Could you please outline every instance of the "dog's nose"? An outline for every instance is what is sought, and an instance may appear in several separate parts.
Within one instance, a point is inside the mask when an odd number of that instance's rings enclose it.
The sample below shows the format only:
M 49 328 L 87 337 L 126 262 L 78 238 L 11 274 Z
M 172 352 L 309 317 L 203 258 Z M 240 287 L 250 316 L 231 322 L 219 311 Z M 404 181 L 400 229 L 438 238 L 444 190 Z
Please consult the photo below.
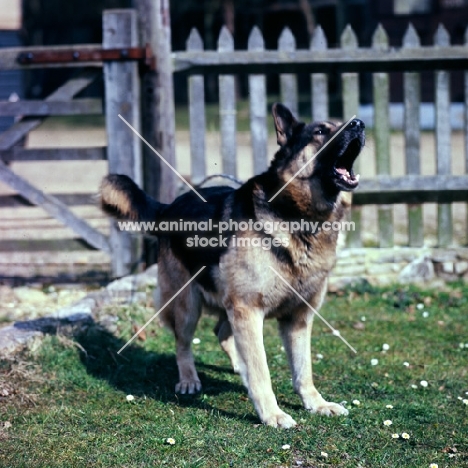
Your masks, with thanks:
M 350 122 L 349 126 L 352 128 L 365 129 L 365 125 L 363 121 L 359 119 L 354 119 Z

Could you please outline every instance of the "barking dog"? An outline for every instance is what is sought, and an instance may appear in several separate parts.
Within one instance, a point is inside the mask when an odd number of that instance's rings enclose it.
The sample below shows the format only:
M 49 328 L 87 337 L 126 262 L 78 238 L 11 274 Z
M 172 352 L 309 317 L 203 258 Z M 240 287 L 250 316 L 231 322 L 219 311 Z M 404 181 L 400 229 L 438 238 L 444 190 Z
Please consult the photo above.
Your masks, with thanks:
M 191 345 L 203 304 L 219 312 L 219 321 L 214 330 L 235 371 L 240 374 L 261 421 L 275 427 L 290 428 L 296 424 L 292 417 L 280 409 L 273 392 L 263 341 L 263 323 L 266 318 L 276 318 L 291 368 L 293 385 L 307 410 L 324 415 L 345 415 L 348 410 L 335 403 L 327 402 L 315 388 L 312 377 L 311 354 L 311 336 L 313 313 L 287 285 L 292 286 L 315 310 L 320 308 L 326 290 L 328 274 L 335 264 L 338 231 L 324 228 L 343 219 L 349 207 L 349 193 L 358 186 L 360 176 L 353 174 L 353 164 L 365 142 L 364 123 L 356 118 L 344 128 L 329 122 L 316 122 L 309 124 L 297 121 L 289 110 L 281 104 L 274 104 L 273 113 L 279 149 L 267 171 L 254 177 L 237 189 L 226 187 L 214 187 L 199 189 L 206 203 L 193 192 L 182 195 L 169 205 L 161 204 L 148 196 L 128 177 L 121 175 L 108 175 L 103 181 L 101 188 L 101 203 L 105 212 L 117 218 L 138 221 L 175 222 L 189 221 L 194 230 L 171 232 L 161 229 L 150 233 L 158 236 L 160 247 L 158 269 L 161 304 L 165 303 L 204 266 L 202 272 L 161 313 L 162 320 L 174 331 L 179 375 L 176 391 L 183 394 L 201 391 L 201 383 L 195 368 Z M 304 220 L 319 227 L 311 231 L 304 229 Z M 282 222 L 295 228 L 284 230 Z

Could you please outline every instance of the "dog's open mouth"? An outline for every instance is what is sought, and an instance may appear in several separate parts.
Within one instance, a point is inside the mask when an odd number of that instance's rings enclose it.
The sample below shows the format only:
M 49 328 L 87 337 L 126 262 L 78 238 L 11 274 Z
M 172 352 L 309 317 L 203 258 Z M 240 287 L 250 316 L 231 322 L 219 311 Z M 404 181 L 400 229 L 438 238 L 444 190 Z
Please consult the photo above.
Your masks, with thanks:
M 362 143 L 358 137 L 350 142 L 346 149 L 337 159 L 333 168 L 335 180 L 340 189 L 348 191 L 355 189 L 359 185 L 360 174 L 354 174 L 353 167 L 354 162 L 359 154 L 362 147 Z

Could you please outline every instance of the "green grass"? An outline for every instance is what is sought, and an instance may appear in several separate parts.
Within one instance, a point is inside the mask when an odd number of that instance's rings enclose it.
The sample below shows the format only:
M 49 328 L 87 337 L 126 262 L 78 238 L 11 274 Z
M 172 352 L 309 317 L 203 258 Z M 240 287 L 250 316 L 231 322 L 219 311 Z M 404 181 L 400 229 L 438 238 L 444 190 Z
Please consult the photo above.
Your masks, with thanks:
M 177 397 L 173 391 L 177 376 L 172 335 L 164 329 L 153 326 L 146 340 L 128 348 L 119 356 L 116 352 L 132 334 L 129 317 L 139 323 L 151 315 L 151 310 L 137 306 L 115 310 L 121 319 L 114 335 L 96 327 L 74 341 L 58 336 L 47 337 L 39 348 L 13 362 L 2 362 L 0 373 L 0 467 L 266 467 L 295 466 L 318 467 L 429 467 L 430 463 L 438 463 L 439 467 L 468 467 L 468 408 L 458 397 L 468 398 L 467 349 L 460 348 L 459 343 L 468 343 L 466 312 L 468 308 L 468 287 L 458 283 L 443 291 L 426 291 L 405 287 L 381 290 L 368 287 L 347 291 L 339 296 L 330 296 L 321 312 L 359 351 L 356 356 L 317 319 L 313 335 L 313 350 L 325 357 L 313 360 L 316 385 L 325 397 L 337 402 L 348 400 L 349 417 L 333 418 L 315 416 L 302 409 L 298 397 L 293 393 L 285 355 L 272 320 L 265 325 L 265 340 L 275 391 L 280 405 L 300 423 L 292 430 L 279 430 L 261 425 L 238 376 L 232 373 L 212 331 L 215 319 L 203 316 L 196 335 L 202 342 L 195 347 L 197 365 L 204 388 L 198 397 Z M 392 439 L 391 433 L 410 434 L 409 440 Z M 424 303 L 429 316 L 424 318 L 417 303 Z M 391 346 L 386 353 L 381 352 L 383 342 Z M 171 437 L 177 442 L 172 446 L 164 441 Z M 380 361 L 375 367 L 369 363 L 374 357 Z M 387 418 L 394 423 L 389 427 L 382 425 Z M 134 395 L 134 402 L 125 401 L 128 394 Z M 430 384 L 425 388 L 419 384 L 424 379 Z M 361 401 L 359 406 L 351 404 L 354 399 Z

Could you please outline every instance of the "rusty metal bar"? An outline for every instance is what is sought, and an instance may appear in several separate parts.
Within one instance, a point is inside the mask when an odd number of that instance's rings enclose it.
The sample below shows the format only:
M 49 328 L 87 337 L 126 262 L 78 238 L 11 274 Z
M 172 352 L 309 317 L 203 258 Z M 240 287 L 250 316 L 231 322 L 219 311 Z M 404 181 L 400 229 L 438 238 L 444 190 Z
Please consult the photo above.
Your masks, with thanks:
M 156 62 L 155 57 L 149 45 L 143 47 L 137 47 L 106 49 L 80 49 L 44 50 L 28 51 L 19 53 L 16 60 L 21 65 L 57 64 L 66 63 L 120 61 L 134 60 L 135 61 L 143 61 L 146 66 L 152 70 L 156 69 Z

